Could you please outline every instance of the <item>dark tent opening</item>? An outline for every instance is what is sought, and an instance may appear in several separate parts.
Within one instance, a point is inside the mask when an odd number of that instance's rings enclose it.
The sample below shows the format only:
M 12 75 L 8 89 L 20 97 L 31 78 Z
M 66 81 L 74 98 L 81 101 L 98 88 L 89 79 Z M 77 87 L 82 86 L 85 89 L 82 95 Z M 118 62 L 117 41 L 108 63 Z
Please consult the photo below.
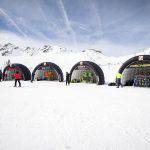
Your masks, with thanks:
M 150 55 L 143 55 L 139 56 L 136 56 L 128 60 L 123 64 L 119 70 L 119 72 L 123 74 L 122 83 L 123 85 L 128 86 L 134 86 L 132 85 L 136 86 L 145 87 L 150 87 Z
M 61 82 L 63 81 L 63 74 L 61 69 L 60 68 L 60 67 L 53 63 L 49 62 L 46 62 L 42 63 L 35 67 L 35 69 L 33 71 L 32 76 L 32 80 L 41 81 L 45 80 L 48 81 L 57 81 L 57 80 Z
M 73 66 L 70 72 L 71 80 L 72 83 L 95 83 L 99 85 L 101 85 L 105 83 L 104 78 L 104 74 L 101 68 L 96 64 L 92 62 L 88 61 L 83 61 L 79 62 Z
M 9 81 L 14 80 L 14 73 L 18 71 L 21 75 L 22 76 L 22 80 L 27 81 L 27 80 L 31 80 L 31 74 L 29 69 L 25 66 L 21 64 L 14 64 L 7 66 L 4 68 L 3 75 L 3 80 L 5 81 Z

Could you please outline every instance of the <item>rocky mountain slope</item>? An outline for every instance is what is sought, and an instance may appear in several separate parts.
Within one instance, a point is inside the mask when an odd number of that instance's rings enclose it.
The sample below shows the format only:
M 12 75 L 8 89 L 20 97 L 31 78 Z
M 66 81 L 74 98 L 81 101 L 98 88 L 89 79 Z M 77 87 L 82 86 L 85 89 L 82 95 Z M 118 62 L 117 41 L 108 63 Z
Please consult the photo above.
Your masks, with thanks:
M 53 45 L 44 45 L 44 46 L 40 48 L 31 47 L 27 46 L 29 47 L 20 47 L 15 45 L 11 43 L 8 43 L 4 44 L 0 44 L 0 55 L 3 56 L 20 56 L 25 55 L 32 56 L 36 55 L 40 53 L 65 53 L 72 52 L 72 50 L 68 50 L 68 49 Z

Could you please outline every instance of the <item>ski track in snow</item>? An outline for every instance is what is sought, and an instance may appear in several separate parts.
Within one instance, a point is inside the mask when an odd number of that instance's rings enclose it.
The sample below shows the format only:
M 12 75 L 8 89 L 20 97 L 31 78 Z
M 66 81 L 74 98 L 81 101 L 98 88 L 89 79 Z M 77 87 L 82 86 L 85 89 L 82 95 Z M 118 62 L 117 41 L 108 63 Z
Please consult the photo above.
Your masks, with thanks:
M 27 150 L 25 149 L 36 150 L 86 150 L 150 150 L 150 101 L 150 94 L 149 89 L 141 88 L 126 87 L 118 89 L 114 87 L 109 87 L 105 85 L 101 86 L 98 86 L 94 84 L 72 84 L 69 86 L 65 86 L 65 83 L 51 82 L 36 82 L 32 83 L 28 82 L 22 82 L 22 88 L 13 88 L 13 82 L 1 82 L 0 87 L 1 94 L 0 95 L 0 150 Z

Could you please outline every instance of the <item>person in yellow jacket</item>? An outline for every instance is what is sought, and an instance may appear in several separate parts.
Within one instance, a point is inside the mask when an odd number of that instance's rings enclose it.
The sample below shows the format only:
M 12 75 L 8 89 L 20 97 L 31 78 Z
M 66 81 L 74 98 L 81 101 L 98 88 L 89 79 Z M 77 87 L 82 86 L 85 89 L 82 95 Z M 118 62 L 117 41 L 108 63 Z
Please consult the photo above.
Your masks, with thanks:
M 121 85 L 122 88 L 123 86 L 121 82 L 121 80 L 123 76 L 122 74 L 118 72 L 116 75 L 116 84 L 118 89 Z

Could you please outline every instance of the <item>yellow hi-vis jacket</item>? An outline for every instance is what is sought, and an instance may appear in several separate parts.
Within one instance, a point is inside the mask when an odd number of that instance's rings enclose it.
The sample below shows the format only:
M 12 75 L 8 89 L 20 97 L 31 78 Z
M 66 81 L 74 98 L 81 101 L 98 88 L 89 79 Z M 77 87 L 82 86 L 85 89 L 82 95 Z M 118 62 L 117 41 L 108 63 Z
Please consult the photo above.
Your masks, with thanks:
M 122 74 L 121 73 L 117 73 L 116 77 L 117 79 L 122 78 Z

